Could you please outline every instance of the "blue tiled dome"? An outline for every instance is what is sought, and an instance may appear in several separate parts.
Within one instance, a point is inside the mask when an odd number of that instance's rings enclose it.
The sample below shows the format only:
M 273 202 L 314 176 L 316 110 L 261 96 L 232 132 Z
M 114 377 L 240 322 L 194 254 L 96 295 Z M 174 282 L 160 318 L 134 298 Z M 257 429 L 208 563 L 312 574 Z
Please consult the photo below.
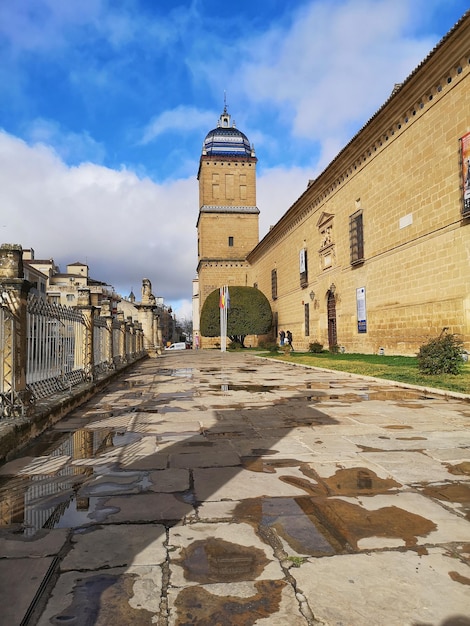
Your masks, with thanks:
M 243 156 L 250 157 L 255 156 L 254 151 L 246 135 L 237 129 L 234 123 L 231 123 L 231 117 L 227 112 L 226 107 L 220 117 L 217 128 L 210 131 L 203 142 L 202 155 L 239 156 Z

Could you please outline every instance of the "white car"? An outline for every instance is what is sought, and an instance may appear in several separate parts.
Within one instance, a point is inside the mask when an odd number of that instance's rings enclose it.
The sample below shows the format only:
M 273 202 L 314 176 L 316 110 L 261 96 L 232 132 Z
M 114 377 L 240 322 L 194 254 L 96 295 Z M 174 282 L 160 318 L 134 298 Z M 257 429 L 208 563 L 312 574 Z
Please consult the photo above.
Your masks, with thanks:
M 176 342 L 178 343 L 174 343 L 169 346 L 164 349 L 166 350 L 185 350 L 186 348 L 186 343 L 184 342 Z

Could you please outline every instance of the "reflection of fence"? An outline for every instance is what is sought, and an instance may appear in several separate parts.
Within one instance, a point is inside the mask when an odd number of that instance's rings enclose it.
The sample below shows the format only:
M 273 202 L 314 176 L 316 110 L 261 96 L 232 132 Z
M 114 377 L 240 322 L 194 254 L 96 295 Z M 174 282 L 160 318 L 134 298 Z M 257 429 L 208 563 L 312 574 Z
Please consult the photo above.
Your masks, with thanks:
M 47 302 L 33 295 L 28 296 L 26 290 L 11 288 L 0 294 L 0 417 L 23 415 L 32 412 L 35 400 L 66 391 L 83 382 L 105 377 L 113 370 L 145 355 L 142 325 L 138 322 L 110 315 L 109 306 L 97 308 L 87 304 L 73 308 Z

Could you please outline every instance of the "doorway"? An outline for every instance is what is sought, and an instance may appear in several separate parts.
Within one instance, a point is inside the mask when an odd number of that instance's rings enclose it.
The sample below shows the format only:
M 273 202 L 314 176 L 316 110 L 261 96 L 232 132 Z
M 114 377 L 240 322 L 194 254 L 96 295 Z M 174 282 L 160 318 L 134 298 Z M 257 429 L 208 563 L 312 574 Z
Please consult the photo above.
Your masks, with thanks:
M 332 350 L 337 346 L 337 335 L 336 312 L 336 302 L 334 294 L 331 290 L 328 291 L 327 304 L 328 330 L 328 339 L 329 349 Z

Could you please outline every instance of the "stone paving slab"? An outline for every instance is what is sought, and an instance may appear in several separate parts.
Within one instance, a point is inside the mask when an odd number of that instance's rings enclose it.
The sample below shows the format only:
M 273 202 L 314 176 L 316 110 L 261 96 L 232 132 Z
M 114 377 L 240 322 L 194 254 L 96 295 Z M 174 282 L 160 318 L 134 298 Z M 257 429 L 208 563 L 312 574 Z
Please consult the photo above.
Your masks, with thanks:
M 280 481 L 277 476 L 267 473 L 253 472 L 249 470 L 240 470 L 240 468 L 221 467 L 213 469 L 194 469 L 194 486 L 196 497 L 198 501 L 236 500 L 245 498 L 260 497 L 274 492 L 279 496 L 288 496 L 303 495 L 303 490 Z M 302 477 L 296 468 L 288 468 L 283 470 L 283 475 Z
M 161 493 L 145 493 L 127 496 L 120 496 L 100 498 L 100 517 L 99 521 L 102 523 L 147 522 L 181 520 L 187 515 L 192 512 L 192 506 L 173 494 Z
M 11 558 L 14 559 L 27 557 L 32 558 L 41 558 L 51 556 L 55 556 L 60 552 L 67 540 L 68 533 L 67 529 L 58 529 L 48 530 L 42 529 L 30 537 L 25 536 L 19 533 L 12 533 L 3 528 L 0 532 L 0 563 L 5 559 Z
M 141 525 L 126 524 L 120 525 L 96 526 L 84 532 L 76 531 L 71 538 L 72 549 L 63 560 L 61 567 L 61 571 L 78 570 L 82 571 L 104 569 L 116 567 L 145 566 L 162 565 L 167 555 L 164 545 L 166 541 L 166 530 L 164 526 L 157 524 Z
M 4 560 L 0 560 L 0 594 L 1 604 L 0 623 L 9 626 L 17 625 L 21 623 L 53 562 L 53 558 L 49 557 L 44 558 L 19 558 Z
M 376 452 L 363 452 L 362 456 L 372 462 L 384 469 L 387 473 L 403 484 L 408 484 L 419 483 L 423 481 L 444 481 L 450 479 L 449 470 L 436 460 L 428 457 L 420 452 L 416 452 L 412 451 L 389 451 L 385 454 Z
M 468 624 L 470 613 L 469 569 L 442 549 L 431 549 L 428 554 L 419 555 L 413 552 L 386 552 L 357 555 L 343 555 L 309 561 L 290 571 L 303 594 L 308 597 L 310 606 L 316 618 L 322 623 L 334 626 L 392 626 Z
M 17 580 L 24 574 L 26 583 L 18 605 L 24 612 L 44 581 L 35 626 L 54 623 L 121 624 L 267 626 L 431 626 L 470 623 L 470 410 L 466 401 L 421 390 L 405 390 L 388 383 L 259 359 L 250 353 L 196 352 L 166 355 L 141 362 L 60 423 L 20 458 L 0 469 L 0 566 Z M 10 601 L 0 583 L 0 607 Z M 37 573 L 38 580 L 29 580 L 28 561 Z M 47 564 L 54 564 L 54 575 L 47 578 Z

